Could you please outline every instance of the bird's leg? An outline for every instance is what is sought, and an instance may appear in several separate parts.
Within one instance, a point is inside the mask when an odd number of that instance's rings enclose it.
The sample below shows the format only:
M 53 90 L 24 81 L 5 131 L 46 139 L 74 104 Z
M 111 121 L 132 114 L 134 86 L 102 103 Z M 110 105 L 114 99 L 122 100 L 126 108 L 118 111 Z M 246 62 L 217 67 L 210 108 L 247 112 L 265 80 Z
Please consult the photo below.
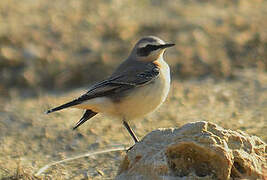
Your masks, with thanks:
M 135 143 L 139 142 L 138 138 L 137 137 L 133 131 L 130 127 L 129 125 L 125 120 L 124 118 L 123 123 L 124 127 L 125 127 L 135 142 Z

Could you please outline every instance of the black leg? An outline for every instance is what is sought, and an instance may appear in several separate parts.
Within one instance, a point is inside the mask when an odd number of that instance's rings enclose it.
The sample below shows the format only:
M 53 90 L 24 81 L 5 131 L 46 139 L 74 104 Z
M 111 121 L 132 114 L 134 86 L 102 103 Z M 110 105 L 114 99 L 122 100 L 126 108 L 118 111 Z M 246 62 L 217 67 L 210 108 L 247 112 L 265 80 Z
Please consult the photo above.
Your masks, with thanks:
M 138 138 L 137 137 L 133 131 L 130 127 L 128 123 L 124 120 L 123 119 L 123 124 L 124 126 L 127 130 L 135 142 L 135 143 L 139 142 Z

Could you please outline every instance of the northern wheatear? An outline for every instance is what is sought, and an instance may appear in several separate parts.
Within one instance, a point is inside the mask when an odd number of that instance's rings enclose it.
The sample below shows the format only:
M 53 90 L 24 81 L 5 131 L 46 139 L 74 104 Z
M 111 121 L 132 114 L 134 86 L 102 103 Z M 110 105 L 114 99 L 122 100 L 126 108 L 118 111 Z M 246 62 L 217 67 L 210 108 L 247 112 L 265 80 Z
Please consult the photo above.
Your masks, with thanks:
M 170 72 L 168 64 L 164 61 L 163 56 L 166 48 L 174 46 L 174 44 L 168 44 L 156 37 L 152 36 L 147 36 L 137 42 L 128 58 L 124 61 L 122 63 L 109 78 L 93 85 L 89 89 L 86 93 L 74 100 L 47 111 L 49 113 L 70 107 L 82 109 L 85 109 L 85 113 L 73 129 L 75 129 L 98 113 L 102 113 L 122 119 L 123 124 L 135 142 L 138 142 L 138 139 L 130 127 L 127 121 L 141 117 L 157 109 L 165 100 L 168 94 L 170 86 Z

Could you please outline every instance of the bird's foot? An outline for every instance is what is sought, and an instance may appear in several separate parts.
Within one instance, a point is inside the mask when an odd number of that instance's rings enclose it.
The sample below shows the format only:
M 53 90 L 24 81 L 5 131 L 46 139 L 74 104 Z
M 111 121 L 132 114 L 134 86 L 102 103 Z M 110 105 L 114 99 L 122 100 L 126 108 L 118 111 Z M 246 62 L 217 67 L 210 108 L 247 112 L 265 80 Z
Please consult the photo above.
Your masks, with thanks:
M 136 143 L 130 147 L 127 149 L 126 148 L 126 153 L 128 153 L 136 144 Z

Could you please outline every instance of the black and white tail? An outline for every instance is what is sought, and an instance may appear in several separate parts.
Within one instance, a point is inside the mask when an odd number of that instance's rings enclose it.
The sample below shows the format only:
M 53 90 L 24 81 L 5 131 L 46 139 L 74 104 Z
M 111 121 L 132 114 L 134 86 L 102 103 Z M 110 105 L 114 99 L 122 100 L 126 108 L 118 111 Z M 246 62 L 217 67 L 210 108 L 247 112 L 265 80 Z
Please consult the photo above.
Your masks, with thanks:
M 91 110 L 86 110 L 84 114 L 80 120 L 76 123 L 75 127 L 73 127 L 73 131 L 74 130 L 77 128 L 85 122 L 96 115 L 97 113 Z

